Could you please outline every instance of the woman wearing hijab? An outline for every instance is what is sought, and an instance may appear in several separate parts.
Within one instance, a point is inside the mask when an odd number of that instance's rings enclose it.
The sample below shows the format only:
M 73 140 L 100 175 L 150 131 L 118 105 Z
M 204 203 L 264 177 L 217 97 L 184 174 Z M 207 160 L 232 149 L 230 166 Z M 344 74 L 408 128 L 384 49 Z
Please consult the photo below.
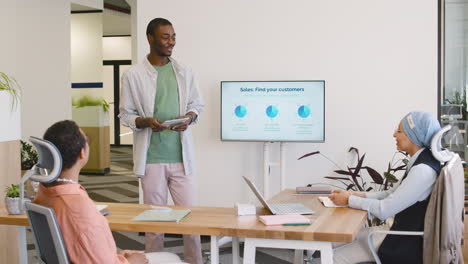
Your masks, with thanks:
M 393 136 L 396 141 L 397 149 L 406 153 L 411 157 L 408 163 L 406 171 L 398 186 L 390 190 L 381 192 L 356 192 L 339 190 L 328 196 L 336 205 L 347 205 L 352 208 L 366 210 L 372 215 L 382 220 L 394 216 L 394 222 L 390 230 L 401 231 L 423 231 L 426 208 L 436 179 L 441 169 L 440 162 L 433 157 L 430 148 L 431 140 L 434 134 L 440 130 L 440 125 L 438 121 L 432 114 L 425 112 L 410 112 L 401 121 Z M 423 240 L 421 236 L 386 235 L 377 252 L 382 263 L 409 263 L 413 264 L 422 263 Z M 367 235 L 370 230 L 364 230 L 354 242 L 335 248 L 335 258 L 334 263 L 353 263 L 374 260 L 367 245 Z

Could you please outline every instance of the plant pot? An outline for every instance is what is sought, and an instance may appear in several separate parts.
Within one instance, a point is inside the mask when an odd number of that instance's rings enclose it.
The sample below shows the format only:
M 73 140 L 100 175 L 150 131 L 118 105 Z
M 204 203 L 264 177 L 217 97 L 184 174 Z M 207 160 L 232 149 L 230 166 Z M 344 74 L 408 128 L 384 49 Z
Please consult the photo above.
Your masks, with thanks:
M 5 199 L 5 203 L 7 210 L 9 214 L 17 215 L 22 214 L 21 210 L 20 209 L 20 198 L 18 197 L 13 198 L 9 197 L 6 197 Z

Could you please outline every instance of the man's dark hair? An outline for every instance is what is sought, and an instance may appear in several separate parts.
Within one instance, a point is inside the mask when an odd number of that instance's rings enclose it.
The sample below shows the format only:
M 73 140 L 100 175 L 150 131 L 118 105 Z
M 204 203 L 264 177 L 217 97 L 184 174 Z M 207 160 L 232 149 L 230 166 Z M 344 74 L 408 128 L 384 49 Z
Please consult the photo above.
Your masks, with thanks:
M 86 144 L 86 140 L 80 130 L 78 126 L 74 121 L 68 120 L 60 121 L 48 128 L 44 135 L 44 139 L 49 141 L 53 143 L 58 149 L 62 157 L 62 169 L 68 169 L 72 167 L 76 162 L 80 154 L 82 148 L 84 148 Z
M 155 31 L 157 30 L 159 26 L 163 26 L 170 25 L 172 26 L 172 23 L 166 19 L 162 18 L 155 18 L 149 22 L 148 27 L 147 25 L 146 35 L 154 35 Z

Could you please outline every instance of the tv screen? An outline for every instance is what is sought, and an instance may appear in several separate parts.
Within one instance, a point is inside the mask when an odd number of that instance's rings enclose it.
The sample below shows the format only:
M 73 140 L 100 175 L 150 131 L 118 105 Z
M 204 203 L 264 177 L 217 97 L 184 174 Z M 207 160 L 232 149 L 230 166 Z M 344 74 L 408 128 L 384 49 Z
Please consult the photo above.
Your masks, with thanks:
M 226 141 L 286 141 L 325 142 L 325 81 L 319 80 L 317 81 L 221 81 L 221 140 Z

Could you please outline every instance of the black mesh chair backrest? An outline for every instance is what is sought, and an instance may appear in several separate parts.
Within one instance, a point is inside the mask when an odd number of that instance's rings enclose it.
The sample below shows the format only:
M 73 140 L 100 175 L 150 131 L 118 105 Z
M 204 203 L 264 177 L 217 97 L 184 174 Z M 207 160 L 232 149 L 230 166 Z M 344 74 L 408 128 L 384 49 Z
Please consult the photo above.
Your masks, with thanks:
M 47 219 L 44 215 L 32 211 L 28 211 L 28 216 L 30 220 L 32 226 L 34 226 L 33 231 L 35 237 L 37 241 L 38 250 L 40 253 L 39 258 L 40 256 L 41 260 L 48 264 L 56 263 L 58 264 L 59 262 L 55 247 L 53 243 L 50 242 L 53 240 L 51 233 L 51 231 L 48 225 Z
M 36 250 L 39 256 L 39 258 L 47 264 L 69 264 L 68 256 L 62 236 L 55 217 L 53 209 L 31 203 L 26 203 L 28 219 L 32 229 L 35 240 Z

